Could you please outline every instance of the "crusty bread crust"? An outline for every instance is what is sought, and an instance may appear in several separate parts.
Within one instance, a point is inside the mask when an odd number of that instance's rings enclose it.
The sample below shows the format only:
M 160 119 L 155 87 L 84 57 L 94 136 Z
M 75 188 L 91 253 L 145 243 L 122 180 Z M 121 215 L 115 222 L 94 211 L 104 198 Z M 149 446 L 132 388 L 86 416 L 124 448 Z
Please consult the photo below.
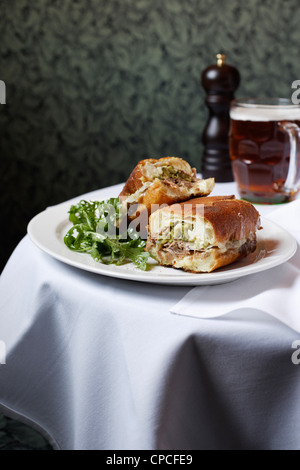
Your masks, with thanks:
M 133 170 L 125 184 L 125 185 L 120 194 L 119 197 L 127 197 L 134 193 L 143 186 L 145 181 L 152 181 L 147 174 L 146 169 L 147 168 L 152 165 L 157 166 L 171 165 L 177 170 L 182 171 L 191 177 L 196 178 L 196 170 L 189 165 L 189 163 L 182 159 L 177 157 L 164 157 L 159 159 L 145 159 L 139 162 Z
M 191 216 L 196 217 L 203 217 L 203 212 L 198 209 L 204 207 L 204 220 L 210 224 L 214 233 L 214 243 L 225 243 L 231 240 L 236 240 L 245 239 L 260 227 L 260 215 L 253 205 L 249 202 L 237 199 L 233 196 L 208 196 L 189 200 L 160 209 L 151 216 L 149 223 L 150 233 L 159 226 L 159 221 L 168 224 L 169 214 L 184 218 Z
M 178 197 L 180 201 L 184 200 L 184 195 L 180 200 L 180 195 L 176 194 L 166 185 L 165 185 L 163 180 L 157 179 L 148 189 L 142 197 L 140 197 L 138 202 L 147 210 L 149 215 L 151 212 L 151 205 L 171 204 L 176 201 Z
M 134 193 L 143 186 L 142 176 L 143 178 L 142 169 L 141 161 L 133 170 L 130 175 L 125 184 L 120 194 L 119 195 L 120 198 L 125 198 L 129 196 Z
M 190 199 L 197 196 L 209 194 L 212 190 L 214 186 L 214 180 L 210 179 L 203 181 L 194 182 L 188 188 L 182 187 L 183 188 L 169 186 L 164 180 L 156 179 L 144 194 L 140 195 L 137 202 L 136 211 L 137 213 L 146 210 L 149 216 L 161 206 L 169 205 Z
M 221 252 L 217 247 L 211 248 L 208 250 L 200 251 L 196 251 L 192 254 L 189 254 L 181 258 L 175 256 L 171 259 L 165 251 L 157 251 L 153 246 L 147 251 L 162 265 L 184 270 L 185 271 L 195 273 L 211 272 L 215 270 L 233 263 L 234 262 L 247 256 L 255 251 L 256 247 L 256 239 L 248 240 L 241 248 L 229 249 L 225 252 Z
M 162 205 L 168 205 L 172 204 L 196 197 L 207 196 L 213 190 L 215 183 L 214 178 L 202 179 L 197 179 L 196 174 L 196 169 L 191 167 L 187 162 L 180 158 L 174 157 L 164 157 L 157 160 L 153 159 L 146 159 L 139 162 L 130 175 L 119 196 L 123 204 L 130 208 L 128 219 L 133 220 L 143 212 L 147 211 L 148 216 Z M 192 179 L 190 181 L 168 178 L 157 178 L 157 168 L 170 165 L 176 170 L 182 171 Z
M 191 272 L 211 272 L 221 267 L 228 265 L 241 258 L 247 256 L 256 249 L 256 232 L 260 227 L 260 215 L 252 204 L 242 200 L 237 199 L 233 196 L 213 196 L 197 198 L 171 205 L 154 212 L 150 217 L 148 231 L 149 235 L 145 249 L 162 265 L 169 266 Z M 207 248 L 191 250 L 189 242 L 181 241 L 181 245 L 177 245 L 177 250 L 166 243 L 162 245 L 156 243 L 162 232 L 166 238 L 167 236 L 163 229 L 170 227 L 176 220 L 179 224 L 182 220 L 201 222 L 200 227 L 205 227 L 204 237 L 208 237 L 207 242 Z

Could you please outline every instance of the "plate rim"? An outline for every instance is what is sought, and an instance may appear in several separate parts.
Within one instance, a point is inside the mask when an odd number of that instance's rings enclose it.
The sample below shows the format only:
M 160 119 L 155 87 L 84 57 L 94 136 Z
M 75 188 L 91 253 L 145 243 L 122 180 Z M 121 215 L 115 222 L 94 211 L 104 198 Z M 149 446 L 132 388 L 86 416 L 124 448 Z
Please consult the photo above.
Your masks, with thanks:
M 189 285 L 194 286 L 211 285 L 230 282 L 239 278 L 264 271 L 280 265 L 292 258 L 297 250 L 297 242 L 293 235 L 281 226 L 268 218 L 261 217 L 261 222 L 263 227 L 267 225 L 275 227 L 281 233 L 284 238 L 289 240 L 288 244 L 289 248 L 284 255 L 264 257 L 260 264 L 254 263 L 249 265 L 232 268 L 227 271 L 223 270 L 210 273 L 190 273 L 178 270 L 171 267 L 158 267 L 172 270 L 172 275 L 165 273 L 153 273 L 146 271 L 128 270 L 121 266 L 111 265 L 106 265 L 100 262 L 96 262 L 89 257 L 88 260 L 94 264 L 82 263 L 56 251 L 38 236 L 36 228 L 40 229 L 40 224 L 50 220 L 49 230 L 56 234 L 55 241 L 64 250 L 68 250 L 67 246 L 57 237 L 57 227 L 68 222 L 68 211 L 71 205 L 75 202 L 72 200 L 48 208 L 35 215 L 30 221 L 27 226 L 27 233 L 32 242 L 41 250 L 57 260 L 63 263 L 81 270 L 97 274 L 120 279 L 156 284 L 180 285 L 184 286 Z M 61 217 L 54 223 L 53 216 Z M 83 257 L 89 255 L 77 253 L 75 254 Z M 75 253 L 70 251 L 70 255 Z M 132 262 L 127 264 L 132 266 Z

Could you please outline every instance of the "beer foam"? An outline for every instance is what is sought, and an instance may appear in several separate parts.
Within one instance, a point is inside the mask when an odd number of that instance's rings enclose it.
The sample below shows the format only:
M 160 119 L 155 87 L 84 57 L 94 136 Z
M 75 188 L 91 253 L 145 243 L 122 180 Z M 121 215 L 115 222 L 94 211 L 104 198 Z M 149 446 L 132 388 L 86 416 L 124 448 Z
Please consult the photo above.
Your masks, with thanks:
M 265 122 L 270 121 L 291 121 L 300 120 L 300 107 L 296 106 L 254 106 L 244 106 L 246 107 L 241 106 L 230 109 L 230 115 L 231 119 L 235 120 L 246 121 L 256 121 L 254 122 L 263 121 Z

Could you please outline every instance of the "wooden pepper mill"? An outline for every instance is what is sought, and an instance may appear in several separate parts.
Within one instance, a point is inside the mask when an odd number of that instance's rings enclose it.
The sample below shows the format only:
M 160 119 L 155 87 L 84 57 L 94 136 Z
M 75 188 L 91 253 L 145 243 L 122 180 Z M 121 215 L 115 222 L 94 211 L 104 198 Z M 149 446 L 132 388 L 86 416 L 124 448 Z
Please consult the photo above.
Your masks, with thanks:
M 203 87 L 207 93 L 205 103 L 209 110 L 209 117 L 203 132 L 202 139 L 204 150 L 202 161 L 202 174 L 204 178 L 214 177 L 216 182 L 226 182 L 233 181 L 233 176 L 229 152 L 229 135 L 230 119 L 229 115 L 230 103 L 234 97 L 234 93 L 238 87 L 240 82 L 240 76 L 239 72 L 236 68 L 225 63 L 226 59 L 226 54 L 216 54 L 217 63 L 208 67 L 203 71 L 201 79 Z

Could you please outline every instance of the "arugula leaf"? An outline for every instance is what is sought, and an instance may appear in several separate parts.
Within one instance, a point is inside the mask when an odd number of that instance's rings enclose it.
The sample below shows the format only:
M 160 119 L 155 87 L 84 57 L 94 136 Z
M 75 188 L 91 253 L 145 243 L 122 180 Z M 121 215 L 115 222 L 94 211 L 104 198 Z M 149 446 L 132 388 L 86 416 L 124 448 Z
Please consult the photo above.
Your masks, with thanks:
M 119 265 L 131 261 L 142 270 L 147 270 L 147 262 L 150 255 L 144 251 L 146 241 L 140 238 L 138 234 L 129 227 L 124 234 L 124 230 L 120 233 L 118 226 L 120 215 L 121 203 L 119 198 L 111 198 L 104 201 L 90 201 L 82 200 L 76 205 L 72 205 L 69 211 L 69 219 L 73 224 L 65 236 L 64 241 L 68 248 L 74 251 L 90 254 L 94 260 L 109 264 L 113 263 Z

